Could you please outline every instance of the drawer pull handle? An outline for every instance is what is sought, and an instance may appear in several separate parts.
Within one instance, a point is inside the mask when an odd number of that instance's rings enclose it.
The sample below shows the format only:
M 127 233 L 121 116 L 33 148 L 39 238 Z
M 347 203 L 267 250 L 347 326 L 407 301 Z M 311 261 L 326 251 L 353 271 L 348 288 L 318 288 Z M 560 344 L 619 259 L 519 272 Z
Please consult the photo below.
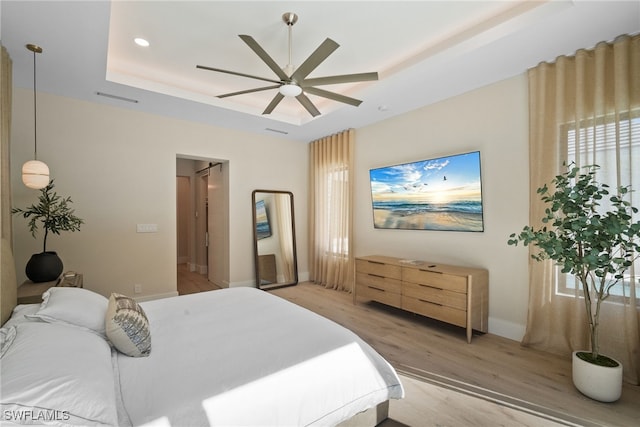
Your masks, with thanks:
M 368 273 L 368 275 L 373 277 L 382 278 L 383 278 L 384 280 L 385 276 L 369 273 Z
M 382 262 L 374 261 L 367 261 L 368 263 L 380 265 L 386 265 Z
M 368 288 L 379 291 L 384 292 L 385 292 L 385 290 L 377 287 L 372 286 L 368 286 Z
M 424 299 L 419 299 L 419 301 L 430 304 L 443 307 L 443 304 L 437 303 L 432 301 L 422 300 Z
M 443 289 L 438 287 L 433 286 L 425 284 L 418 284 L 419 286 L 432 289 L 439 291 L 443 291 Z
M 443 272 L 431 270 L 425 269 L 419 269 L 420 271 L 433 273 L 440 274 L 444 274 Z

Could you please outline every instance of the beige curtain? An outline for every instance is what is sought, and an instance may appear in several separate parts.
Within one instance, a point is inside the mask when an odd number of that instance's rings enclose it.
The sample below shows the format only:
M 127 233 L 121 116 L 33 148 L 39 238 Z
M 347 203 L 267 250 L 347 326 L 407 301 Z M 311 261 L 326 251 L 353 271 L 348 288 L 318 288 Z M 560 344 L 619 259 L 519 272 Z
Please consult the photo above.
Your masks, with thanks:
M 10 177 L 10 136 L 12 93 L 12 62 L 4 46 L 0 46 L 0 168 L 0 239 L 1 243 L 0 258 L 0 274 L 2 290 L 2 299 L 0 303 L 0 324 L 5 322 L 9 317 L 17 301 L 17 285 L 15 275 L 15 266 L 11 250 L 12 246 L 11 190 Z M 5 285 L 10 282 L 14 284 L 13 290 Z
M 310 280 L 333 289 L 352 291 L 354 283 L 354 267 L 355 263 L 352 252 L 353 162 L 355 131 L 351 129 L 310 143 L 310 199 L 309 203 L 310 215 L 309 227 L 310 245 Z
M 580 50 L 573 56 L 558 57 L 554 63 L 543 63 L 529 71 L 530 123 L 530 223 L 540 228 L 545 209 L 536 190 L 563 170 L 563 162 L 575 161 L 578 166 L 597 164 L 601 167 L 596 178 L 614 188 L 620 185 L 631 185 L 635 190 L 631 196 L 632 205 L 640 208 L 640 36 L 620 36 L 612 43 L 601 43 L 591 50 Z M 551 262 L 530 262 L 530 295 L 527 328 L 522 344 L 540 349 L 566 355 L 575 350 L 588 349 L 589 337 L 583 301 L 578 297 L 578 287 L 571 276 L 562 274 Z M 636 294 L 640 288 L 640 262 L 636 261 L 635 266 L 629 272 L 628 286 L 620 288 L 602 307 L 600 331 L 600 352 L 623 362 L 625 381 L 638 385 L 640 379 L 640 317 L 639 300 Z
M 291 198 L 288 194 L 276 194 L 274 196 L 277 215 L 276 220 L 278 224 L 280 252 L 281 254 L 283 281 L 290 282 L 294 280 L 295 273 L 294 252 L 293 242 L 294 242 L 292 223 L 293 225 Z
M 4 46 L 1 46 L 0 81 L 0 148 L 1 152 L 0 175 L 0 187 L 1 191 L 0 206 L 1 237 L 6 239 L 12 244 L 11 196 L 10 173 L 10 136 L 12 93 L 12 62 Z

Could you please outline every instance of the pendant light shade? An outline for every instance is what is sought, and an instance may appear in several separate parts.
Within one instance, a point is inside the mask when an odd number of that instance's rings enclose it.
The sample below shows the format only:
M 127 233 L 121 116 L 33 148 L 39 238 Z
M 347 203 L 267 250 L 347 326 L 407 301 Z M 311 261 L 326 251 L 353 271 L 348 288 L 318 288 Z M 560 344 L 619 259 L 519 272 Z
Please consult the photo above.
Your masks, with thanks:
M 33 76 L 34 81 L 33 86 L 34 108 L 34 160 L 27 161 L 22 168 L 22 178 L 23 182 L 28 188 L 37 189 L 41 189 L 45 187 L 49 184 L 49 167 L 44 163 L 37 160 L 37 109 L 36 86 L 36 54 L 42 52 L 42 48 L 33 44 L 27 44 L 25 47 L 33 53 Z
M 34 189 L 40 189 L 46 187 L 49 183 L 49 167 L 44 163 L 37 160 L 31 160 L 24 163 L 22 167 L 22 179 L 25 186 Z

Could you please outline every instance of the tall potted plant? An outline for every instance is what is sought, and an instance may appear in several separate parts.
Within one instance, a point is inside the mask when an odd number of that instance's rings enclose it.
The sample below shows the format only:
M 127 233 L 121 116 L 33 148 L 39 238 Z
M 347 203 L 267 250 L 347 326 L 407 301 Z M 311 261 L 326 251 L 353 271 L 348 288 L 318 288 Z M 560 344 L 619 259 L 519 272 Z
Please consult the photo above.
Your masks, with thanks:
M 79 231 L 84 221 L 76 216 L 70 205 L 72 201 L 70 197 L 63 198 L 54 191 L 54 182 L 52 179 L 47 186 L 41 189 L 41 193 L 38 199 L 38 203 L 30 206 L 25 209 L 16 208 L 12 209 L 12 213 L 18 213 L 29 220 L 28 224 L 31 234 L 35 238 L 40 223 L 44 231 L 42 253 L 33 254 L 26 266 L 25 272 L 28 278 L 34 282 L 45 282 L 57 279 L 63 271 L 63 263 L 55 251 L 47 251 L 47 238 L 50 232 L 59 236 L 61 231 Z
M 551 181 L 552 189 L 545 185 L 537 190 L 543 202 L 547 205 L 540 229 L 526 225 L 519 234 L 511 234 L 507 244 L 516 246 L 520 241 L 526 246 L 530 244 L 535 245 L 539 250 L 530 256 L 537 261 L 551 259 L 559 265 L 562 273 L 572 274 L 581 285 L 590 335 L 591 351 L 576 351 L 573 355 L 573 383 L 583 394 L 601 401 L 615 401 L 621 396 L 622 367 L 619 362 L 600 353 L 599 342 L 600 315 L 602 304 L 610 295 L 611 289 L 625 279 L 624 275 L 640 253 L 640 222 L 632 222 L 632 214 L 639 210 L 624 199 L 631 189 L 627 186 L 620 186 L 615 194 L 610 195 L 608 185 L 596 182 L 595 175 L 599 165 L 584 166 L 585 173 L 572 162 L 563 174 L 558 175 Z M 607 383 L 610 374 L 612 383 Z

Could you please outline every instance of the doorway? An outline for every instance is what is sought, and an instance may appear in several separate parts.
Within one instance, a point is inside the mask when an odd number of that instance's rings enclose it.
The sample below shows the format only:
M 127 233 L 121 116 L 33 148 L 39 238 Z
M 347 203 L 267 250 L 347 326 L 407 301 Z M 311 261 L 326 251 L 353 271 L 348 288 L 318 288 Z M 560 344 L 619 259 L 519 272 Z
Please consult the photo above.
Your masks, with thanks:
M 213 159 L 197 159 L 179 155 L 176 160 L 176 198 L 178 285 L 178 294 L 184 294 L 229 287 L 229 184 L 228 161 Z

